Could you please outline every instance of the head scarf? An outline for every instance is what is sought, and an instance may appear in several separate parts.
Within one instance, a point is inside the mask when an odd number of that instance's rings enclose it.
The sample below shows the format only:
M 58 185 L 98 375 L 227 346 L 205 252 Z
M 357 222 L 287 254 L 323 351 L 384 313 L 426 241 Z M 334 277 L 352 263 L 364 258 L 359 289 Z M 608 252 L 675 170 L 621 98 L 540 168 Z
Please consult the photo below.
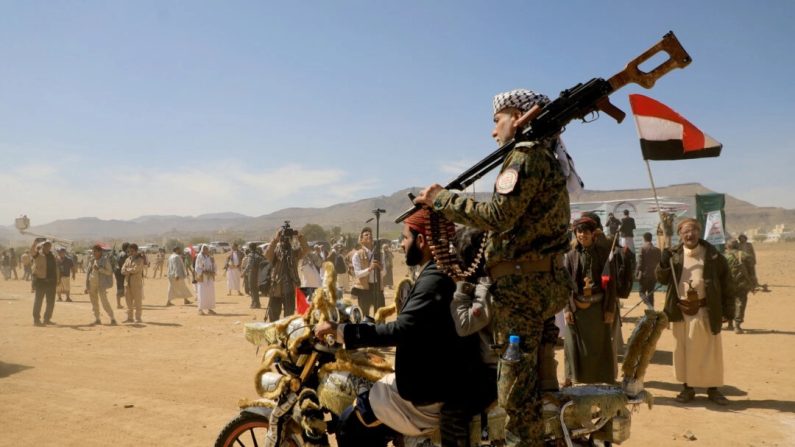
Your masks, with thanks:
M 597 222 L 593 219 L 587 216 L 584 216 L 574 221 L 573 225 L 575 230 L 579 228 L 583 230 L 593 232 L 597 227 Z
M 430 223 L 430 210 L 426 208 L 421 208 L 421 209 L 412 214 L 403 221 L 410 228 L 418 233 L 422 234 L 427 237 L 427 229 Z
M 431 212 L 428 208 L 423 208 L 408 217 L 404 221 L 410 228 L 418 233 L 422 234 L 427 238 L 431 237 L 428 230 L 431 225 Z M 443 226 L 447 230 L 448 234 L 455 234 L 455 224 L 447 219 L 440 215 L 433 216 L 438 222 L 439 226 Z
M 686 218 L 681 221 L 680 222 L 677 227 L 677 234 L 681 232 L 685 225 L 692 225 L 696 228 L 699 233 L 702 231 L 702 227 L 698 220 L 691 218 Z
M 507 108 L 515 108 L 523 112 L 527 112 L 536 104 L 543 106 L 550 102 L 549 98 L 543 94 L 539 94 L 527 89 L 516 89 L 510 91 L 501 93 L 496 95 L 493 100 L 493 113 L 495 114 Z
M 581 217 L 590 218 L 594 223 L 598 229 L 602 229 L 603 227 L 601 222 L 601 218 L 595 212 L 591 211 L 583 213 Z

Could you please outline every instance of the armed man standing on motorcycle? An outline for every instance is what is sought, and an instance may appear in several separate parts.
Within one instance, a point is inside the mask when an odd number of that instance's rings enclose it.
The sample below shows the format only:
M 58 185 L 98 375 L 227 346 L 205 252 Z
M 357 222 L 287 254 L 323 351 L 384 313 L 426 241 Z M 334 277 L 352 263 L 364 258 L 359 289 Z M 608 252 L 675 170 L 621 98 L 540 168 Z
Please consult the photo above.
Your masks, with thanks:
M 415 200 L 416 204 L 426 206 L 455 222 L 489 231 L 485 252 L 487 269 L 491 277 L 497 342 L 505 347 L 509 335 L 519 335 L 525 363 L 509 390 L 500 383 L 500 396 L 507 396 L 506 441 L 509 446 L 543 446 L 544 428 L 541 416 L 541 382 L 548 384 L 544 388 L 552 390 L 557 388 L 554 347 L 559 331 L 554 322 L 554 315 L 564 307 L 571 290 L 571 280 L 561 261 L 569 243 L 568 229 L 570 214 L 567 176 L 569 172 L 576 178 L 559 138 L 555 137 L 536 141 L 519 141 L 507 156 L 496 181 L 491 201 L 479 202 L 448 190 L 435 183 L 423 190 Z M 521 89 L 499 94 L 493 100 L 495 126 L 491 134 L 501 147 L 517 134 L 520 118 L 535 105 L 543 106 L 550 100 L 545 96 Z
M 427 227 L 431 213 L 424 208 L 404 221 L 402 246 L 406 254 L 406 265 L 419 267 L 420 272 L 395 321 L 384 324 L 336 324 L 328 321 L 318 324 L 315 329 L 316 336 L 321 339 L 332 333 L 348 350 L 363 347 L 396 346 L 395 371 L 375 383 L 367 395 L 360 395 L 352 406 L 342 413 L 336 437 L 339 447 L 358 446 L 376 447 L 386 445 L 388 439 L 398 433 L 409 436 L 426 436 L 440 428 L 443 446 L 468 446 L 469 434 L 468 423 L 462 428 L 458 422 L 462 415 L 471 417 L 481 411 L 494 400 L 494 384 L 487 379 L 487 370 L 480 357 L 478 336 L 458 337 L 450 310 L 450 305 L 456 286 L 452 279 L 440 270 L 433 259 Z

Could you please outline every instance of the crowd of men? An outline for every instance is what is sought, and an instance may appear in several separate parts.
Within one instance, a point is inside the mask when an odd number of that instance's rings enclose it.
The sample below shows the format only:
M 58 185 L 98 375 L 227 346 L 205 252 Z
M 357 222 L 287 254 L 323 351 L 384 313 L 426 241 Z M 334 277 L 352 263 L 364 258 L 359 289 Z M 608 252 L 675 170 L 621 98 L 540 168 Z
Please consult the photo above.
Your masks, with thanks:
M 136 243 L 124 242 L 118 252 L 98 244 L 91 248 L 91 254 L 84 257 L 78 253 L 69 253 L 65 247 L 54 249 L 52 241 L 37 239 L 31 248 L 18 256 L 12 248 L 4 252 L 1 259 L 7 279 L 31 280 L 31 291 L 34 295 L 34 324 L 38 326 L 50 325 L 55 301 L 71 302 L 77 273 L 85 273 L 86 285 L 77 289 L 90 296 L 95 324 L 101 324 L 100 305 L 112 325 L 117 324 L 107 293 L 116 284 L 116 310 L 126 310 L 127 317 L 122 323 L 141 323 L 145 279 L 168 278 L 168 290 L 164 306 L 174 306 L 173 300 L 182 300 L 185 305 L 192 305 L 193 296 L 200 315 L 215 315 L 215 281 L 219 269 L 208 245 L 202 244 L 199 248 L 175 246 L 167 258 L 164 249 L 159 249 L 151 261 Z M 281 229 L 270 243 L 259 245 L 252 243 L 242 248 L 236 242 L 223 258 L 227 295 L 250 295 L 250 308 L 262 308 L 261 296 L 268 296 L 266 320 L 273 321 L 295 314 L 296 291 L 303 300 L 311 301 L 312 293 L 323 284 L 325 272 L 322 268 L 323 262 L 330 261 L 336 276 L 339 298 L 350 292 L 369 316 L 384 304 L 383 288 L 392 286 L 392 254 L 388 243 L 379 243 L 378 255 L 373 255 L 374 245 L 371 228 L 365 228 L 351 250 L 346 248 L 343 239 L 331 243 L 320 240 L 310 248 L 302 233 L 295 231 L 285 238 Z M 374 272 L 378 274 L 378 285 L 371 288 Z M 22 267 L 22 275 L 17 274 L 18 266 Z M 46 308 L 42 319 L 41 306 Z
M 743 238 L 729 243 L 725 256 L 701 237 L 702 226 L 696 219 L 682 218 L 675 227 L 681 243 L 671 247 L 673 216 L 662 217 L 660 248 L 652 246 L 652 234 L 644 233 L 637 266 L 634 243 L 635 222 L 626 209 L 621 221 L 609 214 L 607 237 L 597 214 L 586 213 L 571 224 L 568 187 L 576 176 L 559 136 L 541 140 L 517 142 L 504 161 L 492 198 L 486 202 L 433 184 L 421 191 L 414 202 L 422 208 L 404 221 L 401 243 L 407 265 L 416 268 L 417 278 L 394 321 L 382 324 L 321 322 L 314 329 L 318 338 L 334 337 L 347 348 L 396 345 L 395 371 L 377 382 L 341 415 L 337 436 L 338 446 L 385 446 L 391 433 L 416 434 L 440 428 L 443 446 L 469 446 L 468 421 L 497 398 L 507 414 L 505 430 L 507 446 L 539 446 L 544 444 L 544 422 L 541 417 L 542 393 L 559 389 L 554 351 L 562 327 L 564 342 L 564 386 L 595 383 L 616 383 L 620 328 L 619 299 L 628 296 L 636 279 L 640 284 L 641 300 L 653 309 L 656 282 L 667 287 L 663 309 L 672 323 L 674 373 L 683 388 L 675 399 L 684 404 L 695 398 L 695 388 L 705 388 L 708 399 L 723 406 L 729 403 L 719 390 L 724 384 L 721 332 L 724 322 L 732 322 L 734 330 L 741 334 L 748 293 L 757 286 L 752 247 Z M 361 229 L 356 247 L 347 253 L 336 243 L 327 254 L 324 244 L 310 246 L 302 234 L 283 226 L 265 246 L 250 245 L 243 251 L 235 244 L 225 261 L 228 294 L 247 287 L 253 309 L 261 306 L 260 293 L 268 295 L 268 321 L 295 313 L 297 291 L 306 296 L 324 283 L 322 262 L 330 261 L 342 285 L 348 279 L 352 294 L 366 314 L 384 304 L 383 288 L 392 282 L 389 251 L 379 247 L 370 228 Z M 145 262 L 136 244 L 125 244 L 122 255 L 110 263 L 97 245 L 88 268 L 87 283 L 97 324 L 100 303 L 115 325 L 112 309 L 105 294 L 112 273 L 117 279 L 117 308 L 125 297 L 128 322 L 140 322 Z M 214 314 L 217 265 L 207 246 L 202 246 L 194 256 L 175 249 L 168 261 L 169 293 L 167 301 L 190 297 L 181 286 L 191 276 L 200 315 Z M 34 290 L 34 325 L 51 324 L 57 286 L 67 287 L 75 272 L 52 254 L 50 241 L 41 241 L 30 250 Z M 493 102 L 495 140 L 501 146 L 515 137 L 526 113 L 550 99 L 525 89 L 497 94 Z M 466 262 L 481 262 L 474 277 L 457 283 L 443 272 L 445 262 L 435 258 L 431 213 L 468 228 L 459 231 L 457 254 Z M 501 357 L 509 339 L 524 353 L 514 360 Z M 39 316 L 43 299 L 47 302 L 43 322 Z M 510 381 L 498 375 L 510 370 Z M 556 324 L 556 315 L 562 315 L 563 323 Z

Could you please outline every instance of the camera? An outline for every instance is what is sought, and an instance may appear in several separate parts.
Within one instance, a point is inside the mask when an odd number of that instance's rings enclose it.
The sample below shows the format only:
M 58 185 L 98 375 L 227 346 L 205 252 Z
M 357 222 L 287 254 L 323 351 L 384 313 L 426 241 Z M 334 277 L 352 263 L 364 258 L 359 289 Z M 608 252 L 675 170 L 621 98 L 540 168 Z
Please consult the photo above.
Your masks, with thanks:
M 284 221 L 284 223 L 281 228 L 281 237 L 287 239 L 294 237 L 292 236 L 297 236 L 297 231 L 291 228 L 290 225 L 289 221 Z

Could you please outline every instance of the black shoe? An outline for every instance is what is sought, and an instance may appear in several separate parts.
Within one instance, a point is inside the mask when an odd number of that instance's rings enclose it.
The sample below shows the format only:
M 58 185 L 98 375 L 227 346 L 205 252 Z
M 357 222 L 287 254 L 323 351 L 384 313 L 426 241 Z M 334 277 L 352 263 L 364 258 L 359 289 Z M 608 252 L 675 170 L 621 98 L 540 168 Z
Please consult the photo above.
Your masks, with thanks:
M 66 302 L 73 302 L 71 298 L 69 297 L 67 297 L 66 300 Z
M 116 320 L 114 319 L 112 319 L 110 323 L 111 326 L 117 326 L 118 324 Z
M 56 325 L 56 323 L 50 320 L 46 320 L 45 322 L 44 320 L 44 325 Z
M 693 400 L 695 396 L 695 390 L 691 387 L 685 387 L 675 398 L 676 402 L 685 403 L 689 402 Z
M 736 323 L 734 330 L 736 334 L 744 334 L 744 330 L 741 327 L 741 323 L 737 322 L 739 323 Z
M 93 325 L 101 325 L 101 321 L 98 317 L 92 324 Z
M 732 330 L 734 329 L 734 325 L 733 320 L 729 320 L 727 327 L 727 330 Z
M 34 326 L 39 327 L 43 327 L 44 325 L 45 324 L 38 320 L 34 321 Z
M 729 401 L 725 397 L 717 388 L 709 388 L 707 391 L 707 395 L 709 399 L 713 402 L 719 405 L 728 405 Z

